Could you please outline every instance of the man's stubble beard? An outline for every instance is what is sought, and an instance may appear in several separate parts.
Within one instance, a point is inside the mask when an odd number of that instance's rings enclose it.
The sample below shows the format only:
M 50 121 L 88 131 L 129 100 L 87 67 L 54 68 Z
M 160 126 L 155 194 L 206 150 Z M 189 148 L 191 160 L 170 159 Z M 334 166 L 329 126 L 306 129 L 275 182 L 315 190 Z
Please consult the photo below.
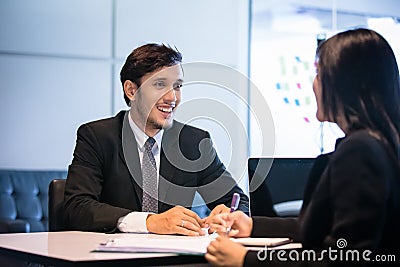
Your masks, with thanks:
M 164 120 L 164 123 L 160 123 L 155 120 L 154 120 L 150 117 L 147 118 L 146 123 L 146 128 L 150 128 L 158 130 L 162 130 L 162 129 L 166 130 L 172 127 L 173 123 L 173 119 L 171 114 L 171 118 L 169 119 Z
M 139 116 L 138 117 L 143 119 L 143 121 L 142 122 L 145 128 L 145 129 L 142 130 L 149 129 L 160 130 L 164 129 L 165 130 L 171 128 L 173 123 L 173 118 L 174 112 L 171 113 L 171 118 L 169 119 L 164 120 L 164 123 L 160 123 L 156 120 L 151 118 L 152 108 L 149 112 L 145 107 L 146 106 L 134 106 L 134 112 L 137 112 Z

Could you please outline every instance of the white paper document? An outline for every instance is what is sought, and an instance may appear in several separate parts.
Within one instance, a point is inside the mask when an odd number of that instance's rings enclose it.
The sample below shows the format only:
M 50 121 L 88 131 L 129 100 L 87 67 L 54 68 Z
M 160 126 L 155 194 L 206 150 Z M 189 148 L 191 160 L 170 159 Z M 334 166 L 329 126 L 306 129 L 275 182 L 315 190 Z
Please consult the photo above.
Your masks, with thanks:
M 204 255 L 210 242 L 215 239 L 218 235 L 216 234 L 205 236 L 189 237 L 191 236 L 166 235 L 146 234 L 116 234 L 110 235 L 110 239 L 106 242 L 100 244 L 92 251 L 97 252 L 115 252 L 138 253 L 166 253 L 189 254 Z M 232 240 L 248 247 L 271 247 L 283 245 L 291 242 L 291 239 L 287 238 L 232 238 Z
M 131 235 L 127 235 L 121 236 L 111 239 L 107 242 L 101 244 L 96 247 L 94 251 L 101 252 L 125 252 L 132 253 L 136 252 L 161 253 L 196 254 L 205 254 L 208 246 L 211 241 L 215 239 L 215 236 L 200 236 L 196 237 L 184 236 L 162 235 Z

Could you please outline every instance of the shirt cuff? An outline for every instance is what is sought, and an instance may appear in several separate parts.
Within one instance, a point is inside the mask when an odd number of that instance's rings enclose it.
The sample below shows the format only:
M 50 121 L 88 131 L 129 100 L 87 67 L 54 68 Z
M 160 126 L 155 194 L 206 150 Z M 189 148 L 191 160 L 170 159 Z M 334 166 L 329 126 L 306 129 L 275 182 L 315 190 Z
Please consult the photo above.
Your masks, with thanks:
M 118 223 L 118 229 L 122 232 L 147 233 L 148 233 L 148 231 L 146 225 L 146 220 L 149 214 L 153 214 L 152 213 L 142 212 L 132 212 L 123 217 L 119 218 Z

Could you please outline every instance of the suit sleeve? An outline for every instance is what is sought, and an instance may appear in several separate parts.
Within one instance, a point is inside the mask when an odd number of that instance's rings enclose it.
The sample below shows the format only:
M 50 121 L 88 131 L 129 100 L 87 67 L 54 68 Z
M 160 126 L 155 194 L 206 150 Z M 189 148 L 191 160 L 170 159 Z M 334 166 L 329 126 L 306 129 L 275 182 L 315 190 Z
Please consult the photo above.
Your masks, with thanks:
M 83 125 L 78 129 L 77 138 L 73 161 L 69 168 L 65 191 L 64 206 L 65 222 L 69 229 L 88 231 L 95 231 L 106 232 L 115 229 L 119 218 L 129 213 L 129 210 L 112 206 L 101 202 L 100 197 L 104 180 L 103 179 L 102 168 L 104 165 L 104 160 L 102 148 L 93 129 L 88 125 Z
M 371 145 L 371 141 L 361 139 L 342 145 L 338 150 L 331 162 L 328 175 L 330 176 L 329 183 L 333 214 L 331 231 L 324 240 L 325 246 L 331 246 L 336 247 L 336 240 L 342 238 L 346 239 L 347 247 L 359 249 L 373 249 L 377 247 L 386 221 L 387 202 L 389 191 L 387 178 L 390 171 L 390 160 L 380 146 L 372 146 L 376 141 Z
M 248 197 L 237 184 L 235 180 L 227 170 L 224 165 L 220 160 L 212 143 L 211 138 L 208 132 L 206 132 L 206 136 L 200 143 L 201 157 L 208 161 L 207 165 L 208 167 L 198 173 L 198 182 L 200 185 L 199 192 L 205 201 L 207 205 L 211 210 L 221 203 L 229 207 L 231 205 L 232 195 L 235 193 L 239 193 L 241 197 L 238 209 L 249 215 L 249 199 Z

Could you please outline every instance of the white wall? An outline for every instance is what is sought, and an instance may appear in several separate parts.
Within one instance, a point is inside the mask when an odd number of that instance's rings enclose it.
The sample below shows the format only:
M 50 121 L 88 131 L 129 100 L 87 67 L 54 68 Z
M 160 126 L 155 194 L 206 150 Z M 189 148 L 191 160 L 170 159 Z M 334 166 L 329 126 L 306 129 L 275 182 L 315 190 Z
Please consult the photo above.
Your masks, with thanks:
M 71 161 L 78 126 L 85 122 L 114 115 L 121 109 L 126 109 L 119 80 L 119 71 L 127 55 L 136 47 L 148 42 L 163 42 L 177 47 L 183 54 L 184 62 L 199 61 L 208 61 L 227 65 L 246 74 L 247 70 L 249 11 L 249 0 L 200 1 L 174 0 L 169 1 L 157 0 L 150 1 L 128 0 L 38 0 L 34 1 L 14 0 L 1 0 L 0 5 L 0 97 L 1 101 L 0 112 L 1 135 L 0 142 L 0 168 L 33 169 L 66 169 Z M 197 123 L 209 128 L 219 153 L 224 162 L 231 161 L 231 148 L 225 149 L 226 137 L 218 133 L 221 128 L 206 121 Z M 235 98 L 231 101 L 224 96 L 234 110 L 238 109 L 243 124 L 247 124 L 247 113 L 242 107 L 237 107 Z M 207 91 L 200 89 L 183 96 L 186 101 L 206 95 Z M 246 148 L 238 146 L 237 150 L 247 154 Z
M 71 160 L 77 127 L 83 122 L 111 115 L 111 68 L 109 62 L 111 51 L 111 1 L 103 0 L 79 1 L 51 1 L 39 0 L 33 1 L 7 0 L 0 2 L 0 98 L 2 102 L 0 106 L 0 123 L 2 127 L 0 143 L 0 168 L 33 169 L 66 169 Z

